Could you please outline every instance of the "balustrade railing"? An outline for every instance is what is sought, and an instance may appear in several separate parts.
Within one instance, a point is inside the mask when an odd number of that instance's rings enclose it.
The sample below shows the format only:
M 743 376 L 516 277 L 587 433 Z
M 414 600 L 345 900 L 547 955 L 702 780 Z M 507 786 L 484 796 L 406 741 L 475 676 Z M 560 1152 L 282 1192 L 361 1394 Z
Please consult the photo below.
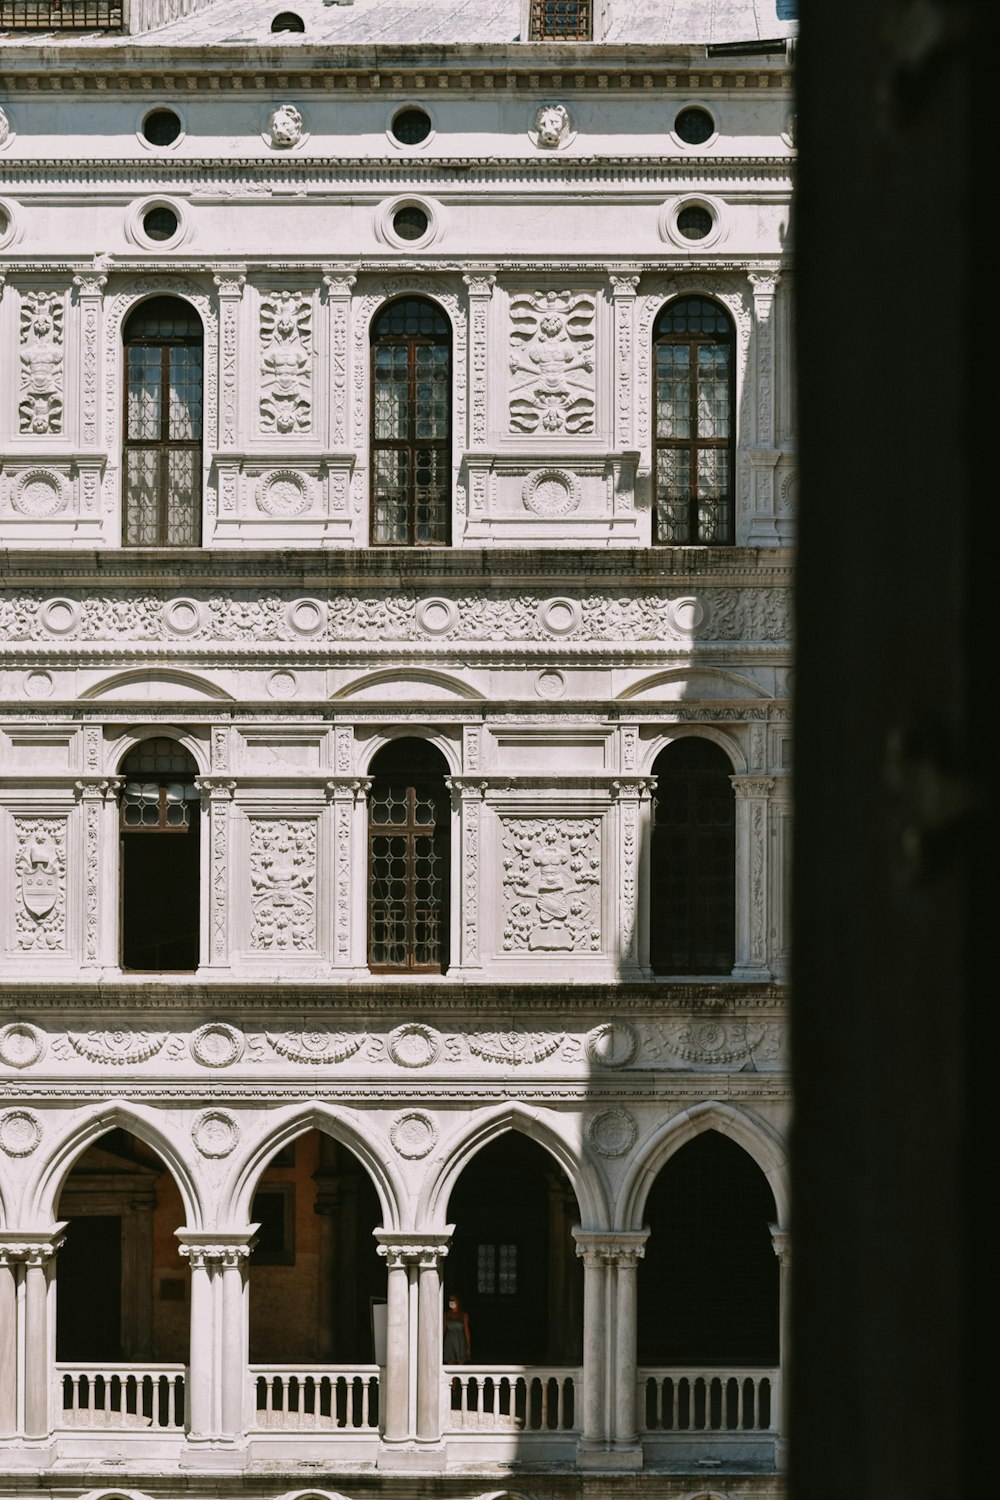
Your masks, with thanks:
M 357 1432 L 377 1432 L 379 1425 L 379 1368 L 373 1365 L 307 1367 L 287 1365 L 250 1366 L 251 1422 L 259 1430 L 321 1430 L 341 1429 Z
M 576 1395 L 581 1372 L 578 1368 L 464 1365 L 444 1367 L 442 1426 L 445 1431 L 525 1432 L 529 1433 L 565 1432 L 576 1430 Z
M 775 1433 L 778 1414 L 778 1370 L 758 1369 L 728 1370 L 684 1370 L 640 1369 L 638 1373 L 638 1417 L 640 1430 L 650 1433 L 665 1432 Z
M 59 1364 L 56 1368 L 58 1390 L 62 1408 L 61 1425 L 72 1427 L 182 1431 L 185 1423 L 185 1367 L 179 1364 L 119 1365 L 112 1369 L 100 1364 Z

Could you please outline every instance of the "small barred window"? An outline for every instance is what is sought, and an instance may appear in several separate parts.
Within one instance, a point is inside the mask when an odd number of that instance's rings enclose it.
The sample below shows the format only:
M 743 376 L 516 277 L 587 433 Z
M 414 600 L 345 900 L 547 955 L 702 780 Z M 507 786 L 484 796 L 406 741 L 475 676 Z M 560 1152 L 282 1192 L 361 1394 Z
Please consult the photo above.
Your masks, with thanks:
M 592 41 L 592 0 L 532 0 L 530 30 L 530 41 Z
M 122 0 L 0 0 L 0 31 L 62 31 L 121 30 L 124 24 Z

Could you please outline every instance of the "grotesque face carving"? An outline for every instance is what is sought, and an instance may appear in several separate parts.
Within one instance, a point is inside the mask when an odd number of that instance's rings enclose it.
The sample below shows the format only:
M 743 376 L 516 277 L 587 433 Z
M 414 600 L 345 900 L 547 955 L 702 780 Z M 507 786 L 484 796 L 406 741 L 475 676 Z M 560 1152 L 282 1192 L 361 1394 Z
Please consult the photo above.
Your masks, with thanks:
M 535 128 L 539 145 L 549 148 L 559 147 L 564 141 L 569 131 L 569 118 L 565 107 L 559 104 L 541 106 L 536 115 Z
M 270 130 L 272 144 L 276 147 L 287 147 L 295 145 L 300 141 L 303 131 L 302 117 L 298 109 L 290 105 L 284 105 L 276 108 L 271 117 Z

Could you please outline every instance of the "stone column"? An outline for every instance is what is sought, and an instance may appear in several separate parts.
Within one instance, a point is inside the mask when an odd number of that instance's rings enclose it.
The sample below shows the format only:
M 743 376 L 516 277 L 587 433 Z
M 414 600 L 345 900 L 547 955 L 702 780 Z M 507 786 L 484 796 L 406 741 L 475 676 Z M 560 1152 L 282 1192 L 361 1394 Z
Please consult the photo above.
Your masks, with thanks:
M 791 1306 L 791 1243 L 789 1233 L 773 1223 L 770 1229 L 773 1250 L 779 1261 L 779 1371 L 780 1387 L 777 1416 L 778 1435 L 775 1454 L 777 1466 L 782 1471 L 787 1467 L 788 1393 L 790 1384 L 789 1355 L 792 1346 L 790 1332 Z
M 392 1449 L 421 1450 L 421 1467 L 444 1467 L 445 1455 L 441 1439 L 440 1394 L 442 1379 L 442 1265 L 454 1226 L 446 1226 L 442 1232 L 428 1235 L 378 1230 L 378 1253 L 386 1259 L 388 1275 L 387 1312 L 387 1360 L 384 1385 L 385 1413 L 380 1468 L 408 1467 L 408 1459 L 394 1460 Z M 415 1319 L 411 1318 L 411 1288 L 415 1295 Z
M 326 793 L 330 804 L 333 823 L 333 892 L 332 959 L 335 969 L 364 967 L 367 937 L 366 924 L 358 919 L 356 897 L 358 888 L 364 888 L 366 881 L 356 879 L 357 873 L 367 868 L 364 853 L 366 799 L 372 779 L 343 774 L 326 781 Z
M 768 961 L 768 832 L 768 801 L 775 779 L 769 776 L 734 776 L 730 778 L 736 798 L 736 952 L 733 978 L 768 980 L 771 976 Z
M 55 1256 L 64 1239 L 65 1223 L 58 1223 L 43 1231 L 3 1231 L 0 1235 L 0 1352 L 3 1362 L 0 1372 L 0 1435 L 21 1435 L 28 1439 L 47 1438 L 51 1430 L 54 1329 L 52 1320 Z
M 188 1435 L 191 1441 L 229 1444 L 241 1438 L 245 1428 L 244 1395 L 247 1381 L 248 1303 L 245 1292 L 247 1264 L 258 1228 L 257 1224 L 241 1230 L 208 1232 L 177 1230 L 180 1255 L 188 1259 L 191 1269 L 191 1327 L 187 1385 Z
M 652 777 L 613 781 L 612 788 L 616 798 L 618 839 L 618 870 L 617 893 L 619 942 L 618 954 L 621 979 L 637 979 L 649 976 L 648 962 L 644 967 L 641 956 L 639 925 L 641 856 L 643 828 L 655 781 Z
M 15 1436 L 18 1428 L 17 1375 L 18 1348 L 17 1327 L 17 1294 L 19 1274 L 17 1257 L 8 1246 L 0 1244 L 0 1442 Z
M 648 1231 L 586 1232 L 578 1228 L 573 1230 L 585 1266 L 584 1427 L 578 1451 L 579 1468 L 641 1469 L 643 1456 L 636 1429 L 637 1331 L 636 1266 L 643 1254 Z
M 217 971 L 230 969 L 230 907 L 229 874 L 231 866 L 229 846 L 230 824 L 230 808 L 237 783 L 233 780 L 214 776 L 197 776 L 194 781 L 200 793 L 206 828 L 202 843 L 202 868 L 206 873 L 206 892 L 202 900 L 203 928 L 199 968 Z
M 774 318 L 773 311 L 779 275 L 776 271 L 748 272 L 753 298 L 753 337 L 751 348 L 752 391 L 748 409 L 755 414 L 755 432 L 753 442 L 747 446 L 746 457 L 751 467 L 751 516 L 748 540 L 751 545 L 763 542 L 774 544 L 780 540 L 775 515 L 774 471 L 779 457 L 776 447 Z
M 451 956 L 458 961 L 451 964 L 449 972 L 454 974 L 457 969 L 481 971 L 482 963 L 480 925 L 482 809 L 489 782 L 481 778 L 458 776 L 445 779 L 451 793 L 457 833 L 455 842 L 453 866 L 458 878 L 452 881 L 453 894 L 451 931 L 458 937 L 458 953 Z

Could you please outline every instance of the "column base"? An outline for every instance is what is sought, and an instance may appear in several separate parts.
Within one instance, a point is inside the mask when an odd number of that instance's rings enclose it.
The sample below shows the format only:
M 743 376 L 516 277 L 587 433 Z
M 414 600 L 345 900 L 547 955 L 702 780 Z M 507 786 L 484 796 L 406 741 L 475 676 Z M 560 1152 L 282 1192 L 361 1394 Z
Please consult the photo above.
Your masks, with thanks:
M 389 1472 L 443 1472 L 447 1465 L 447 1449 L 442 1441 L 408 1439 L 403 1441 L 386 1443 L 384 1439 L 380 1445 L 376 1464 L 377 1470 Z
M 755 966 L 748 965 L 734 967 L 731 974 L 732 979 L 756 982 L 771 982 L 773 977 L 769 968 L 763 964 Z
M 643 1468 L 644 1455 L 641 1444 L 618 1445 L 612 1444 L 596 1444 L 581 1440 L 577 1447 L 576 1464 L 579 1469 L 610 1471 L 634 1471 Z

